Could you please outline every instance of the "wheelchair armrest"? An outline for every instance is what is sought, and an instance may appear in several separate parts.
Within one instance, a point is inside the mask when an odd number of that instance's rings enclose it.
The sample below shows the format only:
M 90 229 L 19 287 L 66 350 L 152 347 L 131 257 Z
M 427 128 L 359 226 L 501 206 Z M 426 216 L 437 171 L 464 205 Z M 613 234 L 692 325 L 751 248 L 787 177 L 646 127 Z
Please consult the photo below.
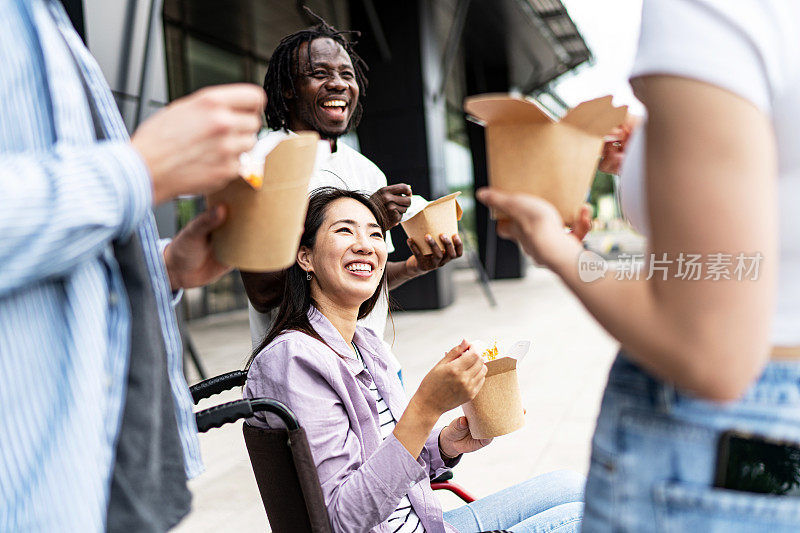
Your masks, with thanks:
M 196 404 L 202 399 L 207 398 L 238 386 L 243 386 L 246 380 L 247 372 L 242 370 L 238 370 L 210 378 L 193 385 L 190 389 L 194 403 Z
M 430 481 L 432 483 L 440 483 L 445 482 L 451 480 L 454 476 L 452 470 L 447 470 L 437 477 L 433 478 L 433 476 Z
M 241 419 L 252 417 L 255 412 L 271 412 L 279 417 L 289 430 L 297 430 L 300 426 L 295 415 L 286 405 L 276 400 L 261 398 L 255 399 L 243 399 L 222 404 L 203 410 L 195 414 L 196 421 L 199 432 L 205 432 L 213 428 L 218 428 L 225 424 L 234 422 Z

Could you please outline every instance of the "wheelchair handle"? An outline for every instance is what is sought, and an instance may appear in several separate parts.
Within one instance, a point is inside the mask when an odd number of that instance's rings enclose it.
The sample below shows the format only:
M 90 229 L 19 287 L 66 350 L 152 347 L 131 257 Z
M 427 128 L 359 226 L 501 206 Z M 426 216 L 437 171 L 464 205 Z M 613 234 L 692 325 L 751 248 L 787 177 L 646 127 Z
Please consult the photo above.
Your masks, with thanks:
M 269 412 L 277 415 L 289 430 L 299 429 L 299 423 L 293 412 L 284 404 L 276 400 L 264 398 L 246 399 L 233 401 L 209 408 L 195 414 L 198 432 L 205 432 L 213 428 L 217 428 L 244 418 L 252 417 L 255 412 Z
M 243 386 L 246 380 L 247 372 L 243 370 L 237 370 L 207 379 L 194 385 L 189 388 L 195 405 L 202 399 L 207 398 L 238 386 Z

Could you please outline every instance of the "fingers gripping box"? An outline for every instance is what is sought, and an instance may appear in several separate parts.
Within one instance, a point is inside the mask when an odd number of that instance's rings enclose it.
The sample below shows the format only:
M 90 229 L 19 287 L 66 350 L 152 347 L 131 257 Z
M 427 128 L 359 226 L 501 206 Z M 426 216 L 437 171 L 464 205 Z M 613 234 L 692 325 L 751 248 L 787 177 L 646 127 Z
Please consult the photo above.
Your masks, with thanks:
M 445 252 L 445 247 L 439 235 L 444 234 L 450 237 L 458 233 L 458 222 L 461 218 L 463 213 L 460 205 L 456 199 L 461 193 L 456 192 L 427 203 L 423 198 L 416 196 L 412 198 L 412 206 L 403 218 L 401 224 L 406 233 L 420 249 L 424 256 L 433 253 L 425 238 L 425 234 L 430 234 L 435 240 L 441 249 Z
M 503 356 L 497 357 L 497 349 L 488 357 L 486 378 L 484 384 L 478 393 L 471 401 L 464 404 L 462 408 L 467 419 L 472 437 L 478 439 L 490 438 L 507 434 L 522 428 L 525 423 L 517 372 L 517 366 L 529 349 L 530 341 L 520 341 L 509 350 L 502 351 Z
M 209 207 L 222 203 L 228 205 L 228 216 L 224 224 L 212 233 L 212 244 L 217 258 L 220 262 L 247 271 L 260 272 L 277 271 L 288 267 L 295 262 L 308 202 L 307 189 L 314 167 L 319 138 L 316 133 L 301 133 L 281 141 L 265 158 L 263 168 L 263 185 L 256 189 L 243 179 L 237 179 L 222 190 L 208 196 Z
M 602 149 L 604 136 L 613 128 L 623 123 L 627 114 L 627 106 L 613 107 L 611 95 L 584 102 L 569 111 L 560 121 L 537 102 L 520 97 L 501 94 L 486 94 L 467 98 L 464 105 L 465 111 L 484 124 L 486 131 L 486 144 L 489 182 L 491 186 L 503 191 L 532 194 L 546 199 L 556 207 L 567 225 L 571 225 L 578 215 L 588 193 Z M 502 213 L 496 213 L 497 218 L 503 218 Z

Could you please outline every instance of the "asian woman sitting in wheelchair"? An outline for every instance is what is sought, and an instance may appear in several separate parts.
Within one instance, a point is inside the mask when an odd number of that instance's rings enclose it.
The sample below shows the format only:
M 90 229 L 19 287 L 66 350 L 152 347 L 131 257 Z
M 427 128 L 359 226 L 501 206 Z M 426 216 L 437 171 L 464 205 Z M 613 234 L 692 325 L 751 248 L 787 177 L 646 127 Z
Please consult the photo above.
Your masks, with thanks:
M 407 399 L 396 370 L 389 367 L 385 344 L 370 330 L 356 325 L 357 320 L 369 313 L 385 286 L 386 224 L 382 208 L 360 193 L 324 187 L 311 195 L 296 263 L 287 271 L 284 298 L 273 326 L 249 362 L 244 397 L 270 397 L 286 403 L 295 413 L 307 433 L 331 523 L 335 532 L 475 532 L 494 529 L 570 532 L 580 530 L 584 479 L 574 472 L 562 471 L 546 474 L 444 514 L 428 480 L 458 463 L 462 453 L 471 453 L 489 444 L 491 440 L 474 440 L 470 435 L 466 418 L 459 417 L 443 428 L 433 428 L 441 415 L 473 398 L 484 382 L 486 367 L 466 340 L 454 347 L 429 371 L 412 397 Z M 275 422 L 269 414 L 258 413 L 249 423 L 263 428 Z

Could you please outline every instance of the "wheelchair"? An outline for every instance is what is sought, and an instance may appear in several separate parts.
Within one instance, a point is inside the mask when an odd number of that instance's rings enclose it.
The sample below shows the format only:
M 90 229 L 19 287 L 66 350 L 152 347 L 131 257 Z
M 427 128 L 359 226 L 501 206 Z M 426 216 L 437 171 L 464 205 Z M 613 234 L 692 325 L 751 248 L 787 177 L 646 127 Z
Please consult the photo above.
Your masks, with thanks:
M 283 428 L 262 428 L 243 423 L 243 435 L 253 471 L 270 526 L 274 533 L 332 533 L 331 527 L 314 460 L 304 431 L 291 409 L 277 400 L 265 398 L 233 400 L 195 413 L 198 430 L 202 432 L 251 417 L 257 412 L 268 412 L 277 416 L 283 423 Z M 244 386 L 247 373 L 241 369 L 204 380 L 190 388 L 194 403 L 231 389 Z M 453 474 L 449 471 L 431 481 L 431 489 L 450 491 L 466 503 L 474 501 L 473 497 L 459 485 L 451 481 Z

